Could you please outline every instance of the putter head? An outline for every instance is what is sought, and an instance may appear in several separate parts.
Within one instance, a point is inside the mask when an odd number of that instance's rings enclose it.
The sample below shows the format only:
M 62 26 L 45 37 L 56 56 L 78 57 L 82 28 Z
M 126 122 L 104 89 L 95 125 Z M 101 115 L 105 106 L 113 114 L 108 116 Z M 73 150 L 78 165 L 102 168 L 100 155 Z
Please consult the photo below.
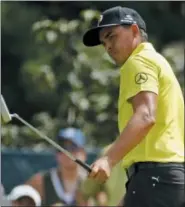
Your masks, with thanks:
M 12 119 L 11 114 L 9 112 L 8 107 L 7 107 L 3 97 L 1 94 L 0 104 L 1 106 L 1 121 L 3 124 L 6 123 L 10 122 Z

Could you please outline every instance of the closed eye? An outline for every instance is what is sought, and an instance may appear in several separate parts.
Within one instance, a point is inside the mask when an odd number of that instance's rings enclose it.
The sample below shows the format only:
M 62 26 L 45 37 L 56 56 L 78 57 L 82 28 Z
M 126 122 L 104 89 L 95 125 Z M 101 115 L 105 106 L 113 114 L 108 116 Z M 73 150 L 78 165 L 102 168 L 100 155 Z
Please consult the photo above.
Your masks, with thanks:
M 114 33 L 112 33 L 112 31 L 108 33 L 107 33 L 103 39 L 99 41 L 101 42 L 101 43 L 105 48 L 106 43 L 104 42 L 108 41 L 111 42 L 116 36 L 116 34 Z
M 112 33 L 110 36 L 109 34 L 109 39 L 113 37 L 114 35 Z
M 116 35 L 114 34 L 112 34 L 108 37 L 109 41 L 110 41 L 115 38 Z
M 110 40 L 108 39 L 112 36 L 112 32 L 111 31 L 107 33 L 104 37 L 104 39 L 103 37 L 101 41 L 100 39 L 101 44 L 104 45 L 105 44 L 103 40 L 108 40 L 106 39 Z

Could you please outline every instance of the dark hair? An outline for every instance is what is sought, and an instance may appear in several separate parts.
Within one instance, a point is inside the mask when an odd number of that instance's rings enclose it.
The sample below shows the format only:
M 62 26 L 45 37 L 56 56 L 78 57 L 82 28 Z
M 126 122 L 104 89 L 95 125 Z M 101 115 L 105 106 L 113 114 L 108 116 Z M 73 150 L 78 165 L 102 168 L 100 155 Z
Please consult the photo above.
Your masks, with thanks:
M 21 202 L 25 200 L 25 199 L 31 201 L 35 203 L 33 199 L 34 198 L 29 197 L 31 196 L 24 195 L 26 196 L 22 196 L 17 199 L 18 202 Z
M 142 29 L 140 29 L 140 33 L 142 42 L 147 42 L 148 40 L 148 34 Z

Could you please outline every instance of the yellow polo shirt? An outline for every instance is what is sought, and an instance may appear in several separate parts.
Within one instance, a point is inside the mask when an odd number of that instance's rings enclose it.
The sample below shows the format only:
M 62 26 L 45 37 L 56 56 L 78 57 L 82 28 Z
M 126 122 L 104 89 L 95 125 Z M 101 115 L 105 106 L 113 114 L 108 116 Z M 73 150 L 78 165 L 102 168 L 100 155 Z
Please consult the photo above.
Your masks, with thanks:
M 156 123 L 143 140 L 123 158 L 123 165 L 125 168 L 129 167 L 132 163 L 146 161 L 169 162 L 184 162 L 184 101 L 182 91 L 174 73 L 171 67 L 163 56 L 156 52 L 151 43 L 141 43 L 134 51 L 122 67 L 120 73 L 120 86 L 118 106 L 118 122 L 120 134 L 125 127 L 133 114 L 132 105 L 127 100 L 142 91 L 149 91 L 158 94 L 158 101 L 156 119 Z

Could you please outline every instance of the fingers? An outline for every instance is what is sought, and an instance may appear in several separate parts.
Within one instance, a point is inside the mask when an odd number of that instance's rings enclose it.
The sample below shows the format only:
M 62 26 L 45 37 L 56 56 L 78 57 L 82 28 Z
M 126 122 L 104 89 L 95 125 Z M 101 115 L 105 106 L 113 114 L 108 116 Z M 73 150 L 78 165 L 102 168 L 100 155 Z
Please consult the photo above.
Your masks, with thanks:
M 111 167 L 107 158 L 108 157 L 103 157 L 99 159 L 94 162 L 91 166 L 91 172 L 88 177 L 93 179 L 99 182 L 104 183 L 110 176 L 111 171 Z
M 94 165 L 92 165 L 91 168 L 92 171 L 91 172 L 89 175 L 90 178 L 95 178 L 97 175 L 99 171 L 99 167 Z
M 98 182 L 102 184 L 106 182 L 108 178 L 105 174 L 101 173 L 97 173 L 97 174 L 94 179 Z
M 105 169 L 101 167 L 96 165 L 92 165 L 91 169 L 92 169 L 91 173 L 89 174 L 89 178 L 92 178 L 99 182 L 104 183 L 109 177 L 109 173 L 106 172 L 106 169 Z

